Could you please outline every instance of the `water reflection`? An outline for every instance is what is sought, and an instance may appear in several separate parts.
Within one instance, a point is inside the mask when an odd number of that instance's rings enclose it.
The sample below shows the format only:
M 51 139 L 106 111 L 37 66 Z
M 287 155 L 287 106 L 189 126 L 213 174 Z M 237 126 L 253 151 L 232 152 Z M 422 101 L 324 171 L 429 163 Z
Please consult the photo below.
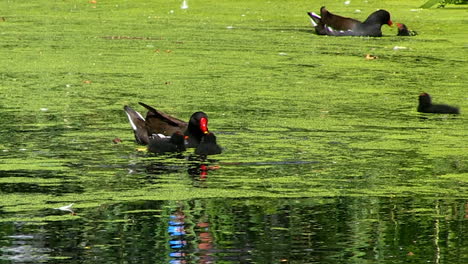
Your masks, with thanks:
M 5 170 L 0 172 L 0 177 L 5 180 L 0 185 L 0 193 L 52 193 L 56 195 L 71 193 L 82 193 L 84 188 L 77 183 L 64 180 L 71 180 L 72 177 L 68 177 L 61 172 L 50 171 L 46 170 L 43 171 L 39 170 L 27 171 L 29 170 Z M 11 182 L 6 181 L 6 179 L 11 179 Z
M 186 251 L 185 247 L 187 246 L 185 226 L 185 215 L 181 207 L 179 207 L 169 216 L 168 227 L 168 231 L 170 238 L 169 242 L 169 246 L 172 250 L 169 255 L 171 259 L 170 263 L 178 264 L 181 263 L 185 263 Z
M 0 252 L 2 252 L 0 259 L 7 260 L 11 263 L 37 263 L 46 261 L 49 257 L 48 253 L 52 251 L 51 249 L 47 247 L 47 243 L 43 235 L 35 233 L 29 234 L 24 233 L 21 231 L 23 223 L 17 223 L 13 225 L 16 230 L 12 234 L 5 237 L 1 240 L 8 240 L 10 245 L 6 246 L 0 247 Z
M 26 263 L 51 262 L 59 258 L 64 263 L 75 261 L 82 263 L 116 263 L 124 261 L 136 263 L 358 263 L 436 263 L 440 260 L 446 263 L 463 263 L 468 251 L 464 245 L 465 238 L 460 231 L 467 229 L 466 212 L 468 206 L 466 200 L 430 200 L 424 199 L 369 197 L 347 197 L 323 198 L 304 199 L 264 198 L 236 199 L 231 198 L 217 199 L 198 199 L 175 201 L 150 201 L 124 202 L 80 209 L 79 215 L 62 221 L 44 221 L 42 225 L 31 222 L 0 222 L 0 263 Z M 42 213 L 58 215 L 56 211 L 50 210 Z
M 205 157 L 196 155 L 182 156 L 184 155 L 179 155 L 175 156 L 171 156 L 172 160 L 154 160 L 144 161 L 138 164 L 132 163 L 130 168 L 127 169 L 130 171 L 144 171 L 146 179 L 154 184 L 158 183 L 161 178 L 168 175 L 177 173 L 182 174 L 187 174 L 193 181 L 193 186 L 203 187 L 203 182 L 207 180 L 208 176 L 211 171 L 219 170 L 221 168 L 218 164 L 217 160 L 213 159 L 209 159 Z
M 194 260 L 189 263 L 198 263 L 203 264 L 214 263 L 214 257 L 212 256 L 213 244 L 214 240 L 209 228 L 210 226 L 207 215 L 203 213 L 196 215 L 190 212 L 186 215 L 184 212 L 184 205 L 180 204 L 169 217 L 168 228 L 168 232 L 170 236 L 169 246 L 172 250 L 169 255 L 171 258 L 170 263 L 175 264 L 186 263 L 191 260 Z M 200 208 L 202 213 L 205 208 Z

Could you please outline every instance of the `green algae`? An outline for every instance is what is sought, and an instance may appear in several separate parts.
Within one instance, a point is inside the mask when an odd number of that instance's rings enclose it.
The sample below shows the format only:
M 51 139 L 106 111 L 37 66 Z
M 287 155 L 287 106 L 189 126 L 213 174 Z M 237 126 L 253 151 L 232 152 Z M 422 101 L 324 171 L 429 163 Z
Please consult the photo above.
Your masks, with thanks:
M 448 174 L 439 176 L 440 178 L 444 178 L 457 181 L 461 184 L 463 184 L 467 182 L 468 180 L 468 173 L 463 173 L 461 174 Z
M 351 15 L 356 8 L 363 11 L 355 17 L 362 18 L 373 9 L 386 7 L 397 22 L 403 22 L 420 34 L 415 37 L 396 37 L 395 29 L 384 27 L 384 38 L 336 38 L 313 35 L 305 11 L 317 11 L 322 3 L 306 1 L 296 3 L 248 1 L 208 1 L 192 4 L 189 10 L 174 9 L 175 1 L 152 2 L 142 1 L 107 1 L 93 5 L 85 1 L 38 1 L 31 3 L 5 2 L 1 4 L 5 21 L 0 23 L 3 41 L 0 53 L 9 66 L 0 72 L 2 99 L 0 171 L 22 170 L 24 175 L 1 177 L 0 184 L 29 184 L 45 188 L 55 186 L 49 193 L 3 190 L 0 208 L 7 213 L 44 210 L 75 202 L 78 210 L 121 201 L 156 200 L 185 200 L 207 198 L 299 197 L 388 196 L 406 197 L 417 195 L 431 197 L 466 198 L 466 116 L 463 110 L 468 108 L 465 92 L 467 77 L 465 10 L 411 10 L 418 6 L 418 1 L 376 1 L 359 7 L 327 2 L 330 10 Z M 125 104 L 139 109 L 139 100 L 184 119 L 196 110 L 203 110 L 210 115 L 210 127 L 217 135 L 225 153 L 213 158 L 220 169 L 209 172 L 207 181 L 195 181 L 187 173 L 187 162 L 182 159 L 153 156 L 136 151 L 132 133 L 122 109 Z M 422 90 L 432 94 L 435 101 L 459 105 L 463 111 L 461 116 L 437 116 L 415 113 L 417 96 Z M 160 163 L 164 172 L 157 174 L 148 169 Z M 364 60 L 367 53 L 379 56 L 375 61 Z M 60 172 L 63 178 L 48 178 L 46 174 Z M 61 193 L 59 189 L 72 184 L 77 186 Z M 122 139 L 122 144 L 111 143 L 116 136 Z M 25 176 L 38 171 L 42 172 L 34 177 Z M 313 163 L 288 164 L 296 161 Z

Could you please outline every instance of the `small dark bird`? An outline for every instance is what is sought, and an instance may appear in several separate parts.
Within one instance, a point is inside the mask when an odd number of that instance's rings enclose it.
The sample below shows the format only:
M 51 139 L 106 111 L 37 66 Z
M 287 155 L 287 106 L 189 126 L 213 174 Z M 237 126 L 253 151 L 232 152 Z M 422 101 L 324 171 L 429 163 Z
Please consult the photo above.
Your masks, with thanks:
M 390 13 L 385 10 L 378 10 L 369 15 L 367 19 L 363 22 L 355 19 L 341 16 L 330 13 L 323 5 L 320 10 L 320 15 L 318 15 L 313 12 L 307 12 L 315 29 L 317 35 L 342 36 L 362 36 L 381 37 L 382 35 L 381 26 L 385 24 L 392 26 L 393 23 L 390 18 Z
M 432 104 L 431 96 L 427 93 L 423 93 L 419 95 L 419 104 L 417 110 L 418 112 L 429 113 L 450 114 L 458 114 L 460 113 L 459 108 L 443 104 Z
M 174 152 L 182 152 L 186 150 L 185 143 L 185 139 L 184 135 L 180 132 L 175 132 L 169 137 L 159 134 L 152 136 L 149 142 L 148 147 L 148 151 L 158 154 Z
M 398 36 L 416 36 L 418 32 L 408 29 L 406 25 L 401 23 L 395 23 L 398 29 L 397 37 Z
M 221 147 L 217 144 L 216 136 L 212 133 L 208 133 L 203 136 L 200 143 L 196 149 L 194 154 L 203 155 L 211 155 L 220 154 L 222 151 Z
M 196 112 L 192 114 L 188 123 L 157 110 L 150 106 L 140 102 L 139 104 L 145 107 L 148 111 L 145 119 L 140 113 L 125 105 L 124 109 L 128 117 L 130 123 L 134 131 L 136 141 L 140 144 L 147 145 L 155 135 L 160 134 L 167 136 L 172 136 L 175 132 L 179 132 L 186 136 L 188 149 L 197 147 L 204 135 L 209 133 L 208 126 L 208 116 L 203 112 Z

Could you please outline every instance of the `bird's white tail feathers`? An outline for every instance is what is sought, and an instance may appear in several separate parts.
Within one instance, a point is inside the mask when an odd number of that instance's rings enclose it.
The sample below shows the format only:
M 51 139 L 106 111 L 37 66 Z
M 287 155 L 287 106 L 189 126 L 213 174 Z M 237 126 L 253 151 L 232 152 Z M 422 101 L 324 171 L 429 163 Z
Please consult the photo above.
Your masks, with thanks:
M 145 118 L 138 112 L 133 110 L 134 109 L 128 108 L 127 108 L 125 112 L 127 115 L 129 122 L 131 125 L 134 131 L 138 130 L 137 129 L 137 127 L 132 118 L 132 114 L 134 117 L 135 115 L 144 122 L 145 122 Z
M 315 26 L 316 28 L 318 21 L 322 20 L 321 19 L 321 16 L 320 16 L 313 12 L 308 12 L 308 14 L 310 17 L 311 22 L 314 28 Z

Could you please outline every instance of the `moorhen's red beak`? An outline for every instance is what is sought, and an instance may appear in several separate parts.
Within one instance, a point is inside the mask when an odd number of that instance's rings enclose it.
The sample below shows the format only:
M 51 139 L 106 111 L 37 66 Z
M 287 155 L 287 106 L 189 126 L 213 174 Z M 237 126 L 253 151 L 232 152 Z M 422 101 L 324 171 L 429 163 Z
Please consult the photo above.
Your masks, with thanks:
M 386 23 L 391 27 L 393 26 L 393 22 L 390 20 Z
M 209 133 L 208 128 L 208 119 L 204 117 L 203 116 L 200 120 L 200 130 L 205 134 Z

